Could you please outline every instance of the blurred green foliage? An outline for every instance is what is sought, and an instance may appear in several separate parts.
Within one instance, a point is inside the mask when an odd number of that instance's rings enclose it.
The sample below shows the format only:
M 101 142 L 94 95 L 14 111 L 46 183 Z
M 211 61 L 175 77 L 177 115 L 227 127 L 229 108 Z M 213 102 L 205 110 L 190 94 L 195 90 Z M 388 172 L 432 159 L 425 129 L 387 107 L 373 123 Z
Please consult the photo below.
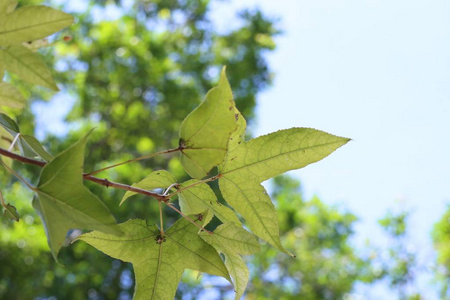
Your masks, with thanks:
M 412 247 L 409 236 L 411 227 L 408 223 L 410 216 L 410 212 L 403 210 L 398 213 L 388 212 L 379 222 L 388 237 L 389 245 L 385 251 L 379 251 L 388 253 L 377 260 L 382 266 L 382 277 L 386 279 L 392 290 L 396 292 L 399 300 L 407 300 L 422 299 L 420 294 L 414 288 L 419 267 L 415 251 Z
M 450 206 L 448 206 L 447 210 L 439 221 L 435 225 L 432 234 L 435 248 L 437 251 L 437 265 L 436 278 L 441 285 L 440 295 L 442 299 L 450 299 Z
M 344 212 L 337 208 L 328 206 L 316 197 L 309 200 L 303 200 L 299 182 L 287 176 L 279 176 L 274 179 L 272 199 L 274 199 L 278 214 L 283 245 L 290 249 L 294 249 L 293 253 L 298 257 L 294 260 L 266 245 L 261 252 L 251 257 L 251 263 L 253 267 L 251 283 L 248 289 L 248 299 L 341 299 L 352 291 L 355 282 L 372 280 L 370 265 L 370 260 L 359 257 L 357 252 L 352 245 L 350 239 L 354 232 L 353 229 L 356 218 L 352 213 Z

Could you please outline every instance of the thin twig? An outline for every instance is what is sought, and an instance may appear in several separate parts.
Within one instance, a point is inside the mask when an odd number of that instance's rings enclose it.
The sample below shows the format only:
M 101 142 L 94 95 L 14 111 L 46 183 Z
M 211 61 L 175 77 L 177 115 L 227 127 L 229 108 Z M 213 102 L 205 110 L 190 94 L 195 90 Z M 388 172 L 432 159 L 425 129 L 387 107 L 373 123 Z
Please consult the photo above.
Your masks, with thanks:
M 179 188 L 174 192 L 170 194 L 167 195 L 168 198 L 170 198 L 175 195 L 185 190 L 193 187 L 202 183 L 204 183 L 214 181 L 218 179 L 223 175 L 219 174 L 214 176 L 213 176 L 193 183 L 193 184 Z
M 155 198 L 160 201 L 167 201 L 168 197 L 142 189 L 123 184 L 110 181 L 107 179 L 103 179 L 92 176 L 88 174 L 83 174 L 83 178 L 85 179 L 107 187 L 111 187 L 124 190 L 129 191 L 135 192 L 141 194 Z M 17 161 L 24 163 L 41 167 L 45 167 L 46 163 L 42 161 L 29 158 L 10 152 L 4 149 L 0 148 L 0 155 L 11 158 Z
M 177 212 L 184 218 L 195 225 L 195 226 L 211 235 L 214 234 L 196 223 L 182 212 L 168 202 L 171 196 L 175 195 L 179 190 L 177 192 L 167 195 L 163 195 L 151 192 L 147 190 L 142 189 L 130 186 L 125 184 L 113 182 L 107 179 L 103 179 L 95 177 L 89 174 L 83 174 L 83 178 L 85 179 L 106 187 L 111 187 L 124 190 L 135 192 L 143 195 L 152 197 L 157 199 L 160 203 L 164 202 L 168 207 Z M 4 149 L 0 148 L 0 155 L 11 158 L 20 162 L 41 167 L 43 167 L 47 164 L 45 162 L 25 157 L 8 151 Z M 184 190 L 197 184 L 204 182 L 212 181 L 217 179 L 221 176 L 220 174 L 209 178 L 205 179 L 197 183 L 183 188 Z M 23 182 L 32 190 L 37 190 L 33 187 L 22 178 Z M 1 163 L 10 170 L 16 174 L 14 175 L 21 177 L 14 171 L 8 167 L 0 160 Z
M 106 170 L 129 163 L 138 161 L 154 157 L 159 155 L 166 154 L 178 151 L 182 149 L 183 148 L 178 147 L 178 148 L 171 149 L 162 151 L 144 156 L 132 159 L 122 162 L 112 165 L 96 170 L 92 172 L 88 173 L 88 175 L 93 175 Z
M 7 207 L 5 202 L 3 196 L 2 192 L 0 190 L 0 197 L 1 207 L 2 205 L 5 209 Z
M 178 187 L 179 185 L 179 183 L 174 183 L 172 184 L 168 187 L 166 189 L 162 195 L 165 196 L 167 196 L 168 192 L 169 194 L 170 189 L 174 187 Z
M 186 215 L 178 209 L 171 204 L 167 202 L 164 202 L 166 205 L 172 209 L 177 212 L 183 217 L 193 224 L 199 228 L 203 231 L 207 232 L 208 234 L 212 235 L 214 234 L 210 231 L 206 229 L 202 226 L 196 223 Z
M 159 201 L 165 201 L 169 198 L 168 197 L 163 195 L 146 190 L 128 185 L 111 181 L 107 179 L 103 179 L 86 174 L 84 174 L 83 177 L 86 180 L 88 180 L 104 186 L 106 187 L 110 187 L 124 190 L 133 192 L 147 196 L 153 197 Z
M 20 175 L 15 171 L 8 166 L 1 160 L 0 159 L 0 164 L 10 173 L 15 176 L 31 190 L 35 191 L 37 189 L 34 187 L 29 183 Z
M 0 155 L 2 155 L 23 163 L 29 164 L 41 167 L 45 166 L 46 163 L 42 161 L 28 158 L 11 152 L 2 148 L 0 148 Z

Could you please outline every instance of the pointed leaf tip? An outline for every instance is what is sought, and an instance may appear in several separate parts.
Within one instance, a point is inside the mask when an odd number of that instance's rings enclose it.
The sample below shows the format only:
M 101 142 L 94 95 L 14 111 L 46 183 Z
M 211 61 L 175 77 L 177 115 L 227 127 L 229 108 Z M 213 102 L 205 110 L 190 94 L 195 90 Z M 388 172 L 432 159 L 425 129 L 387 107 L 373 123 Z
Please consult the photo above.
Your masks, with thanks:
M 185 118 L 180 127 L 180 143 L 183 147 L 181 155 L 181 162 L 186 171 L 191 177 L 199 179 L 205 177 L 212 168 L 222 163 L 227 152 L 229 137 L 235 130 L 237 126 L 235 116 L 233 95 L 225 73 L 225 68 L 223 68 L 220 76 L 219 84 L 208 92 L 203 102 Z
M 226 201 L 239 213 L 245 218 L 251 229 L 256 235 L 265 240 L 278 249 L 290 255 L 295 256 L 282 246 L 279 235 L 278 221 L 275 208 L 268 194 L 260 183 L 268 179 L 293 169 L 299 169 L 324 158 L 349 141 L 349 139 L 335 136 L 321 131 L 309 128 L 293 128 L 279 131 L 247 141 L 244 140 L 245 128 L 245 122 L 241 122 L 238 129 L 230 138 L 229 150 L 220 170 L 222 176 L 219 180 L 219 187 Z
M 88 134 L 73 145 L 58 155 L 43 168 L 36 191 L 37 195 L 33 200 L 33 206 L 40 216 L 45 226 L 48 242 L 53 255 L 56 258 L 59 251 L 62 246 L 69 229 L 78 228 L 92 230 L 97 230 L 118 235 L 122 233 L 115 220 L 108 208 L 103 202 L 83 185 L 82 179 L 84 159 L 84 149 Z

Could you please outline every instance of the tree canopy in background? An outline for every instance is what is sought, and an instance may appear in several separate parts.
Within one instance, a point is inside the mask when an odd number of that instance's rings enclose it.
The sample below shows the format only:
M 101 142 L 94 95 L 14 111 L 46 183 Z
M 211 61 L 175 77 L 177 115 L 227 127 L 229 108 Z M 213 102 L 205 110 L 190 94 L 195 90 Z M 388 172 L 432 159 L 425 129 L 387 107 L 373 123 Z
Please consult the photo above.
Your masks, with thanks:
M 450 207 L 448 207 L 447 210 L 439 221 L 435 225 L 433 231 L 433 239 L 438 256 L 437 262 L 438 262 L 437 268 L 436 275 L 437 280 L 441 283 L 440 295 L 442 299 L 450 298 Z
M 106 166 L 99 162 L 114 163 L 172 147 L 178 143 L 180 122 L 196 107 L 207 91 L 217 83 L 221 68 L 225 64 L 237 107 L 252 125 L 257 94 L 270 84 L 272 75 L 265 56 L 276 47 L 273 38 L 281 32 L 275 21 L 256 9 L 239 13 L 239 24 L 227 32 L 217 32 L 209 15 L 210 1 L 200 0 L 140 1 L 86 1 L 62 3 L 62 10 L 76 16 L 77 23 L 56 37 L 53 46 L 40 50 L 45 60 L 58 72 L 54 74 L 60 91 L 59 99 L 73 106 L 66 119 L 66 136 L 46 134 L 44 144 L 51 154 L 57 154 L 79 139 L 92 127 L 97 128 L 90 134 L 89 149 L 84 161 L 93 171 Z M 373 257 L 361 254 L 351 243 L 356 216 L 334 207 L 329 207 L 316 197 L 310 200 L 303 199 L 298 182 L 282 175 L 274 180 L 272 195 L 278 214 L 282 244 L 297 255 L 296 260 L 264 244 L 261 252 L 247 260 L 250 264 L 250 281 L 246 296 L 250 299 L 331 299 L 342 298 L 353 290 L 356 282 L 369 282 L 388 277 L 393 288 L 401 290 L 404 279 L 409 276 L 414 257 L 391 257 L 392 262 L 378 270 L 372 269 Z M 134 278 L 131 264 L 107 257 L 86 244 L 78 242 L 62 249 L 59 258 L 60 264 L 56 263 L 49 252 L 43 227 L 31 205 L 31 193 L 23 189 L 17 181 L 10 182 L 2 173 L 1 184 L 8 187 L 4 194 L 20 211 L 21 223 L 2 221 L 0 225 L 0 298 L 10 299 L 55 298 L 62 299 L 129 299 L 133 295 Z M 162 157 L 122 166 L 100 174 L 110 179 L 130 184 L 137 182 L 155 170 L 168 169 L 182 182 L 188 178 L 177 155 L 168 154 Z M 146 219 L 152 224 L 159 218 L 157 201 L 147 201 L 140 195 L 118 208 L 124 192 L 88 184 L 89 188 L 104 199 L 120 223 L 132 218 Z M 198 285 L 197 272 L 186 272 L 177 292 L 177 298 L 234 297 L 230 285 L 205 274 L 200 279 L 212 288 Z M 53 94 L 47 89 L 32 89 L 12 75 L 8 79 L 21 88 L 30 108 L 34 103 L 50 100 Z M 446 246 L 448 218 L 444 218 L 436 228 L 435 238 L 444 270 L 449 267 Z M 6 111 L 20 120 L 21 132 L 32 133 L 35 128 L 34 117 L 31 110 L 21 111 L 13 107 Z M 391 216 L 380 222 L 395 239 L 404 233 L 394 231 L 405 225 L 405 215 Z M 16 165 L 21 171 L 37 183 L 35 167 Z M 172 224 L 178 216 L 174 213 L 166 212 Z M 21 1 L 20 6 L 37 3 L 42 1 Z M 61 1 L 45 2 L 53 7 L 61 5 Z M 214 192 L 219 196 L 217 183 L 211 183 Z M 393 253 L 404 251 L 400 243 Z M 443 281 L 448 280 L 448 272 L 443 270 Z M 441 295 L 448 295 L 448 285 Z M 81 232 L 76 230 L 70 234 L 76 236 Z M 64 247 L 72 240 L 68 237 Z

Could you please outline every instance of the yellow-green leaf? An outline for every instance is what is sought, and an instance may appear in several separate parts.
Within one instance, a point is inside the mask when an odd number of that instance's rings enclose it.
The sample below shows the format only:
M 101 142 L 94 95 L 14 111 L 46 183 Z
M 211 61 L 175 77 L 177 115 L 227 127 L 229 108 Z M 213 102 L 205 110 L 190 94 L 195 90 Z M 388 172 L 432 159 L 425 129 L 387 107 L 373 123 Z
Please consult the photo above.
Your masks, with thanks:
M 20 91 L 12 85 L 6 82 L 0 82 L 0 106 L 5 106 L 13 108 L 19 108 L 17 109 L 23 108 L 25 104 L 25 100 L 22 95 Z M 1 74 L 1 69 L 0 72 Z
M 254 235 L 249 232 L 241 227 L 233 223 L 229 222 L 223 224 L 219 226 L 214 230 L 213 235 L 208 234 L 204 232 L 201 232 L 200 235 L 205 241 L 219 249 L 224 252 L 234 252 L 240 254 L 246 255 L 250 255 L 256 253 L 260 251 L 260 246 L 257 240 Z
M 349 141 L 349 139 L 335 136 L 318 130 L 307 128 L 295 128 L 283 130 L 253 139 L 247 142 L 245 140 L 245 122 L 239 113 L 238 122 L 238 130 L 230 137 L 229 150 L 224 162 L 221 166 L 219 184 L 221 192 L 228 203 L 245 218 L 251 229 L 255 234 L 283 252 L 289 253 L 281 244 L 277 217 L 274 205 L 264 188 L 260 183 L 275 176 L 294 169 L 298 169 L 317 161 L 329 155 L 335 150 Z
M 244 261 L 240 255 L 232 252 L 226 252 L 228 253 L 223 253 L 225 258 L 225 265 L 231 276 L 233 281 L 234 289 L 236 294 L 235 296 L 235 300 L 239 300 L 244 293 L 249 280 L 249 271 Z
M 0 52 L 0 82 L 3 82 L 3 79 L 5 74 L 5 70 L 2 55 Z
M 0 50 L 0 54 L 4 63 L 4 68 L 8 71 L 16 74 L 23 80 L 49 88 L 58 92 L 58 89 L 50 71 L 41 57 L 27 48 L 21 45 L 10 47 Z
M 2 16 L 2 17 L 13 12 L 16 7 L 18 3 L 16 0 L 1 0 L 0 5 L 0 16 Z
M 134 299 L 174 299 L 177 287 L 180 281 L 182 273 L 186 268 L 223 277 L 231 281 L 227 270 L 222 260 L 215 249 L 198 236 L 198 228 L 182 217 L 161 237 L 160 231 L 156 225 L 148 226 L 145 221 L 136 219 L 118 225 L 126 233 L 121 237 L 95 231 L 78 237 L 99 250 L 112 257 L 133 264 L 136 279 Z M 196 220 L 195 222 L 202 226 L 202 221 Z
M 160 171 L 155 171 L 139 182 L 132 185 L 134 187 L 143 189 L 148 190 L 154 190 L 160 188 L 167 188 L 176 182 L 175 178 L 170 172 L 163 170 L 158 170 Z M 137 194 L 137 192 L 127 191 L 121 201 L 120 205 L 127 199 L 132 196 Z
M 74 19 L 71 15 L 65 13 L 45 6 L 26 6 L 18 9 L 9 14 L 3 15 L 0 20 L 0 46 L 7 46 L 16 45 L 18 44 L 43 38 L 57 32 L 73 23 Z M 7 9 L 11 9 L 10 5 Z
M 183 146 L 181 157 L 181 162 L 187 173 L 192 177 L 199 179 L 205 177 L 212 168 L 222 163 L 226 154 L 229 137 L 236 128 L 236 122 L 233 97 L 225 72 L 225 68 L 223 68 L 218 86 L 212 89 L 208 92 L 204 101 L 193 111 L 188 115 L 182 123 L 180 129 L 180 145 Z
M 33 200 L 33 206 L 39 214 L 46 229 L 47 239 L 54 258 L 57 259 L 58 253 L 64 242 L 68 230 L 78 228 L 82 229 L 97 230 L 113 234 L 120 234 L 121 232 L 116 223 L 107 206 L 96 196 L 87 189 L 83 184 L 83 178 L 84 150 L 87 138 L 87 134 L 86 136 L 69 148 L 57 156 L 43 168 L 40 177 L 38 186 L 35 191 L 37 195 Z
M 212 235 L 200 233 L 201 238 L 216 248 L 216 250 L 225 256 L 225 264 L 232 278 L 236 294 L 235 299 L 237 300 L 241 298 L 246 288 L 249 277 L 249 272 L 247 267 L 241 256 L 239 254 L 249 255 L 258 252 L 260 248 L 259 244 L 254 235 L 232 223 L 225 223 L 225 224 L 218 226 Z
M 232 222 L 241 227 L 241 223 L 233 210 L 219 202 L 213 190 L 205 183 L 199 183 L 199 180 L 194 179 L 183 183 L 179 187 L 180 191 L 179 194 L 180 207 L 182 212 L 186 214 L 198 214 L 204 212 L 205 210 L 209 210 L 213 213 L 208 215 L 212 218 L 213 214 L 223 223 Z M 204 223 L 206 224 L 211 220 L 208 220 Z

